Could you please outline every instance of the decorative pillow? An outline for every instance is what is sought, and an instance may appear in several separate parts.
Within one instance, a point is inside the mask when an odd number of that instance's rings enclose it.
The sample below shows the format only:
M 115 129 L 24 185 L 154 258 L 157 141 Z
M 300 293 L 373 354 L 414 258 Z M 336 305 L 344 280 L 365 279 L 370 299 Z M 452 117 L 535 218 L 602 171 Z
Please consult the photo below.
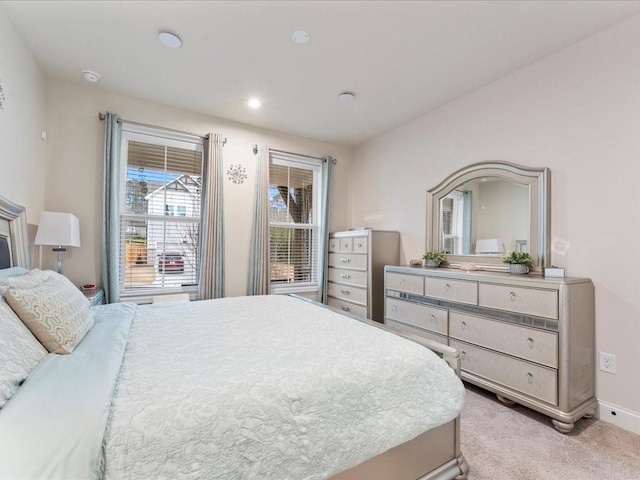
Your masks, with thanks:
M 34 287 L 42 283 L 56 273 L 48 270 L 44 271 L 37 269 L 33 269 L 22 275 L 12 276 L 5 278 L 0 278 L 0 296 L 6 296 L 7 291 L 12 288 L 25 289 Z
M 0 269 L 0 279 L 3 278 L 7 278 L 16 276 L 20 276 L 25 274 L 30 270 L 20 267 L 12 267 L 8 268 Z
M 51 271 L 51 276 L 40 284 L 32 288 L 12 288 L 8 290 L 6 296 L 7 302 L 33 334 L 44 346 L 49 352 L 61 354 L 71 353 L 75 347 L 94 324 L 93 317 L 89 310 L 90 303 L 85 296 L 64 276 Z
M 9 400 L 29 374 L 47 354 L 45 349 L 24 325 L 9 306 L 0 297 L 0 408 Z

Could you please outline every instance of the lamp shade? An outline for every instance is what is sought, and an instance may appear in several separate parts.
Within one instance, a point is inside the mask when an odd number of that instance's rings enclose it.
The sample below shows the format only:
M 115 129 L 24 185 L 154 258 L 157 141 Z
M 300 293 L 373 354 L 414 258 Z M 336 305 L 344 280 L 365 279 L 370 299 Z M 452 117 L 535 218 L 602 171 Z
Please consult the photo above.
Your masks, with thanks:
M 499 239 L 479 239 L 476 243 L 475 253 L 493 254 L 504 253 L 504 247 L 503 242 Z
M 43 211 L 41 217 L 34 243 L 36 245 L 43 245 L 76 247 L 80 247 L 80 243 L 79 220 L 75 215 L 68 213 L 51 212 Z

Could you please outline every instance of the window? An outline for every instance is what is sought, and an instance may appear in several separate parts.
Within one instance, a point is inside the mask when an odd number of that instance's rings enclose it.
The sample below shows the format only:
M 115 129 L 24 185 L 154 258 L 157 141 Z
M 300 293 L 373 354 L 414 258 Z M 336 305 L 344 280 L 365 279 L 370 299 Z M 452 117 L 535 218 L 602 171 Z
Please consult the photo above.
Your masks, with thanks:
M 449 254 L 462 254 L 463 215 L 463 193 L 458 191 L 453 191 L 441 200 L 441 230 L 442 234 L 441 241 L 441 250 Z
M 196 290 L 200 265 L 199 244 L 201 213 L 203 143 L 200 137 L 191 136 L 123 123 L 121 160 L 122 168 L 122 199 L 120 203 L 121 240 L 120 247 L 120 297 L 146 296 L 179 291 Z
M 321 160 L 286 154 L 270 152 L 269 199 L 271 288 L 274 293 L 286 291 L 313 291 L 318 289 L 318 250 L 320 215 L 321 170 Z

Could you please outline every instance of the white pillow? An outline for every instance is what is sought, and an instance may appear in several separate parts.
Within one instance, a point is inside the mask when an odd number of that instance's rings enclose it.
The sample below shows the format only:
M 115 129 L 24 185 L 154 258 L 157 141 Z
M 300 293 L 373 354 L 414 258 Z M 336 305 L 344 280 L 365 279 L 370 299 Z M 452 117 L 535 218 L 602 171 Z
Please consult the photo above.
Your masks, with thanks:
M 37 269 L 33 269 L 22 275 L 13 276 L 2 278 L 0 278 L 0 296 L 5 297 L 7 292 L 10 288 L 18 288 L 22 289 L 27 288 L 32 288 L 40 284 L 50 277 L 54 272 L 49 270 L 45 271 Z
M 6 294 L 7 302 L 33 334 L 49 352 L 61 354 L 70 354 L 94 324 L 93 316 L 89 310 L 90 303 L 84 295 L 65 276 L 50 271 L 50 277 L 35 287 L 29 288 L 10 288 Z
M 29 374 L 47 354 L 46 350 L 31 333 L 1 297 L 0 299 L 0 408 L 9 400 Z

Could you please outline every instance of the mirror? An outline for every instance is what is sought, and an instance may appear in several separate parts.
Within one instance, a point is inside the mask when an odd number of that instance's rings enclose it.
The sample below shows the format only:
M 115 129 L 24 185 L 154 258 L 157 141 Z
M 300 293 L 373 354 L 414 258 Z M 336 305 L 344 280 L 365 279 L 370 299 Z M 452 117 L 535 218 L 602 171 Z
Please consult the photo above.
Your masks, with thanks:
M 533 271 L 541 272 L 549 256 L 550 194 L 549 190 L 550 172 L 548 168 L 528 168 L 505 162 L 494 161 L 474 164 L 455 172 L 438 185 L 427 192 L 427 234 L 426 251 L 446 251 L 448 267 L 458 268 L 464 263 L 473 263 L 483 270 L 506 271 L 509 267 L 501 261 L 503 254 L 513 250 L 528 252 L 534 260 Z

